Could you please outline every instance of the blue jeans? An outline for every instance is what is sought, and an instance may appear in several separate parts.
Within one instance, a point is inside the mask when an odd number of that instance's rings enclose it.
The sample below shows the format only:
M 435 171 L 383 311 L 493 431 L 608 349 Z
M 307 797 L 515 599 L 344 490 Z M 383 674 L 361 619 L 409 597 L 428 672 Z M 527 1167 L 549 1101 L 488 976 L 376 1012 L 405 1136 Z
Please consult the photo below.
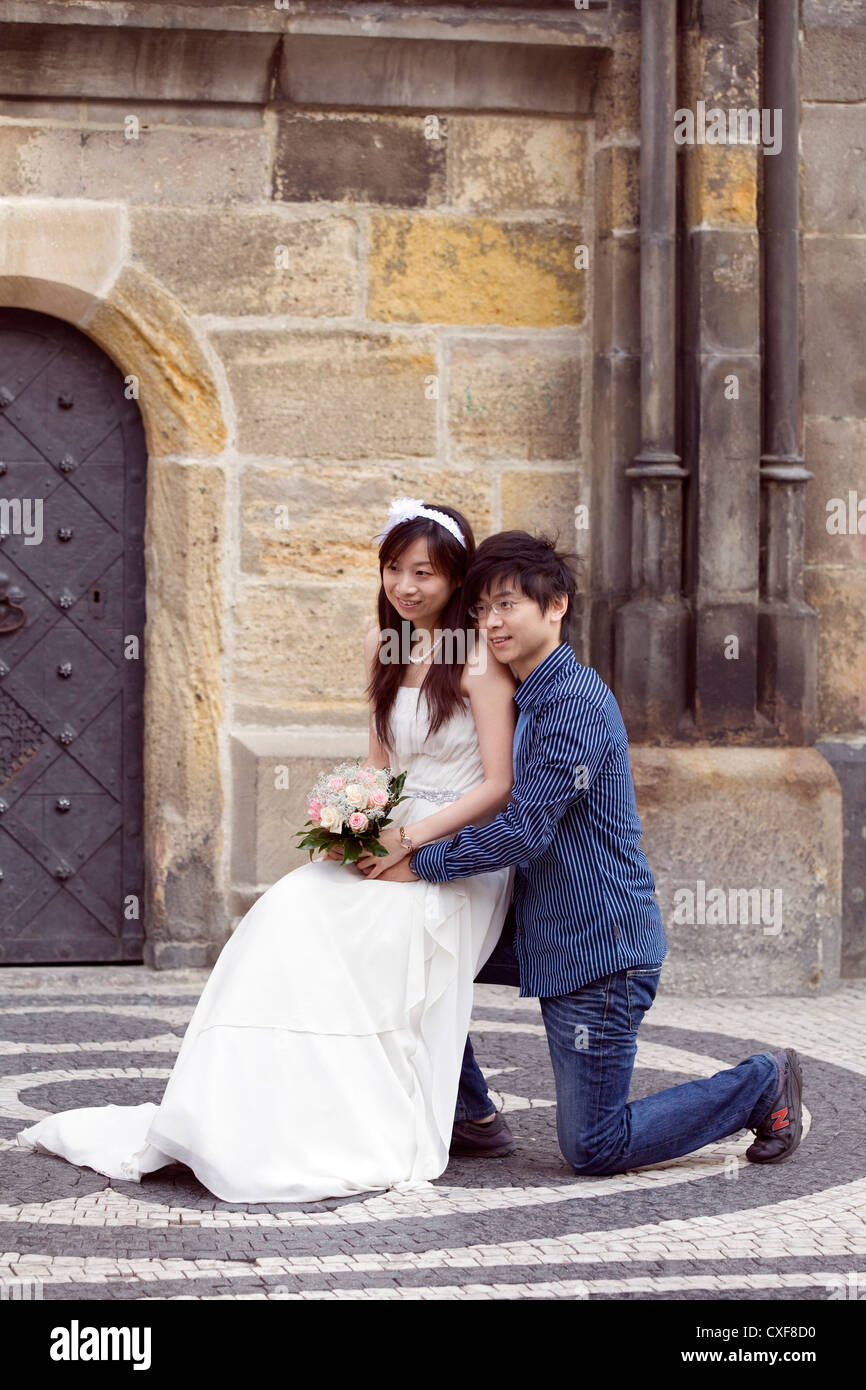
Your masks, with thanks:
M 780 1066 L 772 1052 L 761 1052 L 708 1078 L 687 1082 L 630 1103 L 628 1099 L 640 1023 L 655 998 L 661 966 L 641 966 L 605 975 L 568 994 L 539 1000 L 546 1030 L 556 1089 L 558 1141 L 563 1155 L 579 1175 L 613 1174 L 679 1157 L 746 1128 L 755 1128 L 764 1118 L 780 1088 Z M 454 1121 L 479 1120 L 496 1111 L 467 1037 Z M 501 940 L 477 977 L 479 982 L 519 985 L 519 975 L 510 940 L 512 922 L 507 919 Z

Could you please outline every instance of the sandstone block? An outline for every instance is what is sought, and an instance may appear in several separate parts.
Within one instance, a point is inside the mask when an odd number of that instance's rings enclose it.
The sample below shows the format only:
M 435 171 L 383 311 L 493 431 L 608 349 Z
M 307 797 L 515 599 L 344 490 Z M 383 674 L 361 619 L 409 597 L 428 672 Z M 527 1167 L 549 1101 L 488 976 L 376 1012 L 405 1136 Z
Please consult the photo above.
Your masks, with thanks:
M 583 322 L 586 270 L 574 269 L 574 247 L 585 243 L 585 236 L 576 225 L 558 222 L 500 223 L 486 219 L 382 213 L 371 216 L 368 267 L 368 317 L 382 321 L 483 324 L 544 327 Z
M 102 300 L 90 309 L 79 325 L 123 367 L 124 373 L 138 377 L 139 402 L 147 432 L 149 450 L 154 454 L 219 453 L 225 443 L 226 433 L 219 393 L 209 364 L 184 314 L 151 278 L 127 266 Z
M 862 905 L 866 899 L 866 854 L 863 849 L 866 835 L 866 733 L 823 739 L 815 747 L 830 763 L 842 789 L 844 826 L 843 905 L 841 973 L 843 977 L 863 977 L 866 972 L 866 921 Z
M 433 337 L 380 332 L 252 330 L 214 331 L 211 339 L 224 362 L 238 420 L 238 446 L 243 452 L 287 457 L 350 458 L 429 456 L 436 452 L 436 402 L 425 395 L 428 379 L 437 373 Z
M 629 133 L 640 134 L 640 31 L 619 32 L 612 52 L 606 56 L 600 72 L 595 105 L 596 139 L 600 141 L 617 134 Z
M 444 194 L 448 122 L 439 121 L 439 139 L 427 139 L 423 115 L 299 114 L 284 110 L 278 113 L 273 176 L 273 197 L 284 202 L 349 202 L 402 207 L 422 207 L 442 202 Z
M 71 205 L 49 199 L 32 199 L 25 202 L 7 202 L 0 212 L 0 293 L 4 305 L 31 308 L 78 323 L 106 291 L 122 268 L 126 212 L 119 206 Z M 10 186 L 0 166 L 0 187 Z M 2 133 L 0 129 L 0 149 L 2 153 Z
M 123 200 L 133 204 L 228 205 L 266 200 L 269 153 L 262 131 L 141 129 L 138 138 L 126 140 L 123 129 L 3 126 L 0 130 L 0 167 L 9 174 L 3 185 L 7 196 Z M 134 102 L 130 102 L 129 115 L 136 115 Z
M 596 270 L 594 278 L 594 339 L 601 351 L 614 353 L 619 356 L 640 351 L 640 248 L 638 231 L 600 236 L 596 248 Z
M 678 156 L 686 161 L 684 178 L 687 225 L 754 227 L 757 220 L 757 159 L 767 157 L 754 148 L 729 145 L 695 145 L 682 147 Z
M 314 726 L 267 733 L 241 730 L 232 740 L 234 783 L 237 792 L 232 877 L 241 890 L 250 885 L 266 887 L 294 868 L 309 861 L 309 853 L 296 848 L 296 833 L 305 826 L 308 795 L 320 772 L 343 760 L 367 758 L 368 738 L 366 727 L 354 729 L 330 729 Z
M 851 733 L 866 729 L 866 591 L 866 569 L 822 567 L 807 568 L 805 579 L 806 602 L 818 613 L 818 724 L 823 733 Z
M 838 986 L 842 864 L 842 812 L 840 787 L 828 763 L 813 749 L 699 748 L 659 748 L 635 744 L 630 749 L 637 804 L 643 827 L 642 844 L 657 883 L 657 896 L 668 940 L 668 954 L 662 968 L 663 985 L 668 993 L 760 995 L 825 993 Z
M 233 681 L 238 719 L 263 723 L 285 722 L 289 711 L 332 711 L 347 717 L 362 717 L 366 706 L 363 637 L 375 621 L 378 572 L 367 575 L 346 576 L 330 582 L 298 583 L 279 589 L 250 580 L 238 584 L 234 612 Z
M 589 507 L 590 500 L 587 478 L 582 470 L 576 469 L 542 473 L 534 470 L 510 470 L 502 474 L 502 529 L 518 529 L 558 536 L 560 548 L 571 551 L 584 546 L 589 529 L 576 524 L 584 518 L 576 516 L 575 508 L 581 503 Z
M 815 475 L 807 484 L 805 493 L 806 515 L 805 551 L 807 563 L 866 567 L 866 504 L 862 513 L 857 509 L 860 502 L 866 503 L 866 474 L 862 465 L 866 451 L 866 419 L 838 419 L 806 418 L 805 466 Z M 837 506 L 828 511 L 828 503 L 834 500 L 844 503 L 844 529 L 834 521 L 832 532 L 827 529 L 828 518 L 840 514 Z M 849 495 L 852 491 L 855 495 L 853 516 Z
M 803 254 L 805 327 L 804 404 L 808 414 L 845 417 L 866 417 L 866 360 L 863 355 L 863 328 L 866 299 L 866 239 L 828 235 L 805 239 Z
M 737 352 L 755 355 L 759 350 L 760 273 L 759 268 L 760 251 L 757 234 L 751 231 L 696 227 L 689 231 L 685 273 L 689 287 L 689 302 L 692 308 L 697 350 L 701 352 Z
M 220 879 L 223 800 L 218 736 L 224 715 L 222 669 L 222 538 L 225 501 L 223 472 L 213 464 L 185 464 L 152 458 L 148 471 L 148 509 L 146 557 L 150 577 L 145 642 L 146 680 L 145 839 L 151 912 L 148 933 L 153 940 L 220 939 L 225 924 Z
M 571 215 L 580 209 L 585 191 L 586 136 L 582 124 L 576 121 L 488 115 L 450 117 L 448 124 L 448 158 L 449 204 L 468 211 L 503 213 L 549 209 Z
M 332 316 L 349 315 L 356 311 L 357 261 L 357 226 L 346 217 L 298 218 L 271 211 L 174 209 L 134 209 L 131 218 L 131 239 L 134 261 L 163 284 L 189 312 L 198 314 Z
M 801 98 L 803 102 L 856 102 L 866 100 L 866 34 L 862 26 L 862 16 L 854 8 L 845 15 L 840 13 L 838 27 L 829 22 L 824 0 L 820 0 L 823 23 L 812 24 L 804 17 L 805 38 L 800 51 L 801 81 Z M 810 109 L 804 106 L 804 114 Z
M 595 172 L 596 210 L 599 226 L 603 228 L 633 229 L 639 226 L 640 216 L 640 149 L 634 146 L 615 145 L 600 148 L 596 155 Z
M 831 104 L 803 107 L 802 132 L 803 163 L 805 167 L 805 187 L 803 225 L 807 231 L 862 234 L 866 216 L 866 106 Z
M 310 580 L 360 577 L 378 583 L 377 546 L 374 539 L 384 524 L 390 501 L 397 496 L 420 496 L 434 505 L 441 503 L 454 507 L 465 514 L 477 536 L 491 530 L 493 481 L 489 471 L 479 468 L 461 471 L 414 464 L 402 467 L 384 464 L 361 466 L 291 464 L 286 467 L 247 464 L 241 476 L 241 566 L 246 573 L 263 577 Z
M 581 401 L 583 366 L 580 340 L 568 343 L 541 337 L 534 340 L 468 339 L 456 342 L 450 351 L 448 417 L 451 457 L 456 460 L 478 460 L 508 458 L 532 460 L 574 458 L 581 450 Z

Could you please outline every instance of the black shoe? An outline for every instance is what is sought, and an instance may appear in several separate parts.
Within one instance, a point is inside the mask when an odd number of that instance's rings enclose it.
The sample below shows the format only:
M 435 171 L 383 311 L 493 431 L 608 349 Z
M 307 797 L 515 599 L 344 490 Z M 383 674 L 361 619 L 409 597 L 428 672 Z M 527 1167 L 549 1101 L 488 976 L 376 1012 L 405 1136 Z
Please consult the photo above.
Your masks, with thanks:
M 797 1052 L 789 1047 L 782 1053 L 775 1054 L 782 1064 L 782 1082 L 777 1096 L 765 1118 L 755 1131 L 756 1141 L 746 1150 L 746 1158 L 753 1163 L 777 1163 L 787 1160 L 800 1144 L 802 1135 L 802 1070 Z
M 454 1122 L 450 1147 L 450 1155 L 460 1157 L 499 1157 L 512 1153 L 515 1147 L 514 1138 L 501 1115 L 497 1113 L 491 1122 L 472 1121 Z

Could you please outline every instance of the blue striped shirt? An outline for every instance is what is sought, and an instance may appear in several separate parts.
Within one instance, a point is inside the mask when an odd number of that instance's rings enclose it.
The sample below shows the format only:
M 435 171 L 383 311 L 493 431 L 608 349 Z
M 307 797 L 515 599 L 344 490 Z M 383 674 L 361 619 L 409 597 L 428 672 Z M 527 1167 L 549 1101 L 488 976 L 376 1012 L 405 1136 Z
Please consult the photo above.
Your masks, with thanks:
M 412 855 L 411 866 L 420 879 L 441 882 L 514 865 L 515 952 L 520 968 L 520 996 L 541 997 L 566 994 L 614 970 L 661 964 L 667 947 L 652 871 L 639 845 L 641 833 L 628 754 L 627 733 L 614 695 L 595 670 L 580 664 L 566 642 L 547 656 L 514 691 L 520 714 L 515 738 L 514 782 L 508 807 L 485 827 L 467 826 L 453 838 L 424 845 Z

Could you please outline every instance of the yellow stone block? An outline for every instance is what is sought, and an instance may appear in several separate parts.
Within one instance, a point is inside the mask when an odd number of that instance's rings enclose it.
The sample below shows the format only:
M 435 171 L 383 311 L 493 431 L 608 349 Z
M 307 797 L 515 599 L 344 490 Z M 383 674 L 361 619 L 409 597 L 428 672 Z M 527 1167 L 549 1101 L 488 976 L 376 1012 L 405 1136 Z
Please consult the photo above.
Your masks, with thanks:
M 219 741 L 224 712 L 222 657 L 224 476 L 217 464 L 184 464 L 152 457 L 148 467 L 148 509 L 146 555 L 149 576 L 145 641 L 146 684 L 145 697 L 145 842 L 148 847 L 150 934 L 154 939 L 166 934 L 176 941 L 191 922 L 200 936 L 210 939 L 219 934 L 220 922 L 211 894 L 218 896 L 223 803 Z
M 491 219 L 381 213 L 371 216 L 368 264 L 368 319 L 420 323 L 500 324 L 545 327 L 579 323 L 583 321 L 587 269 L 575 269 L 575 248 L 584 243 L 584 235 L 576 225 L 562 222 L 502 223 Z
M 215 454 L 221 451 L 227 438 L 218 388 L 208 362 L 188 320 L 176 302 L 149 277 L 126 266 L 104 299 L 79 325 L 122 366 L 123 372 L 139 378 L 139 401 L 151 454 Z
M 685 185 L 686 219 L 688 225 L 753 227 L 757 220 L 757 160 L 764 157 L 753 147 L 717 145 L 683 146 L 682 156 L 685 160 Z

